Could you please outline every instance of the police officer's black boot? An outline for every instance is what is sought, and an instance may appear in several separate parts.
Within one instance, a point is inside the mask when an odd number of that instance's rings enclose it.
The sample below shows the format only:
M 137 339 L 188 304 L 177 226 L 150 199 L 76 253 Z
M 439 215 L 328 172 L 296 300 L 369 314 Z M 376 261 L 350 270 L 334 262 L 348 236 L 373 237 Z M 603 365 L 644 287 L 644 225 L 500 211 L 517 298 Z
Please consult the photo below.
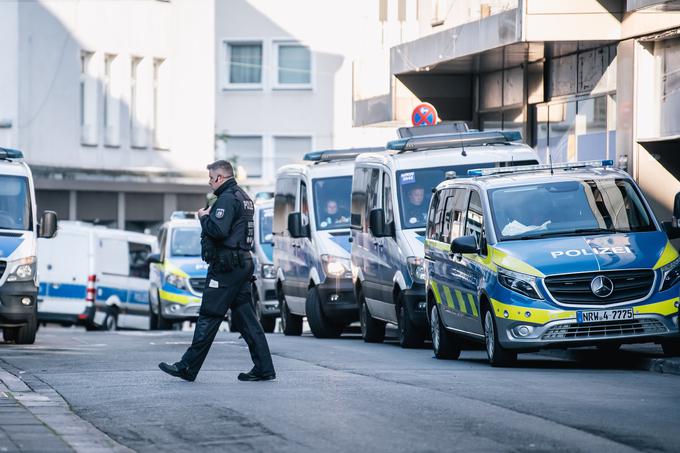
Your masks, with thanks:
M 164 372 L 173 376 L 178 377 L 187 381 L 193 382 L 197 376 L 191 374 L 187 368 L 178 366 L 178 363 L 172 364 L 168 364 L 162 361 L 158 366 Z
M 275 373 L 265 374 L 258 372 L 254 367 L 252 370 L 246 373 L 240 373 L 238 376 L 238 380 L 243 381 L 266 381 L 273 380 L 277 377 Z

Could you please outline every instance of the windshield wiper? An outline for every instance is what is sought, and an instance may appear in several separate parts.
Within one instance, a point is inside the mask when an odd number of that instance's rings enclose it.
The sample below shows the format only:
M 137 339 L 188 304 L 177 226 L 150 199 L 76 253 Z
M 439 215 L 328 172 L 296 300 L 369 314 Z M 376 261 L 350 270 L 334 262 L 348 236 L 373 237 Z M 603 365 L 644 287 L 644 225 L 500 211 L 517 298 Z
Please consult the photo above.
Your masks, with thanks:
M 577 235 L 590 234 L 619 233 L 620 231 L 613 229 L 587 228 L 579 229 L 561 231 L 553 231 L 536 234 L 526 235 L 517 237 L 512 239 L 520 240 L 524 240 L 537 239 L 554 236 L 573 236 Z

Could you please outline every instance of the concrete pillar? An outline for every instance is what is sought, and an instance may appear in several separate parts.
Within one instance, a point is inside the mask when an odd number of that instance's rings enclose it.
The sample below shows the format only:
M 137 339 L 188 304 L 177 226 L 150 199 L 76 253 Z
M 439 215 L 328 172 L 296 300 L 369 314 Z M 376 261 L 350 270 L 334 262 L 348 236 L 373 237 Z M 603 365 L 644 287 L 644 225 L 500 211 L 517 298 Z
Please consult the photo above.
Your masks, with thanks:
M 125 229 L 125 192 L 118 192 L 117 219 L 117 227 L 120 229 Z
M 69 190 L 69 210 L 68 219 L 71 220 L 77 220 L 77 193 L 75 190 L 71 190 L 70 192 Z

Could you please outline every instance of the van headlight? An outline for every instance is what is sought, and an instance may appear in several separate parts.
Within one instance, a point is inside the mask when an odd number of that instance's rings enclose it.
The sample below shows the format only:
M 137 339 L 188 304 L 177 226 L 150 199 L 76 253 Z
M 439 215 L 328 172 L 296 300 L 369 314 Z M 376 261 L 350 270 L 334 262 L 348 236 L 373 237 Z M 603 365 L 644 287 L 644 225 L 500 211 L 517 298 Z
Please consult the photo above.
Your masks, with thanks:
M 188 290 L 188 283 L 186 278 L 182 276 L 173 273 L 169 273 L 166 277 L 166 282 L 170 285 L 183 290 Z
M 662 279 L 661 291 L 667 290 L 677 283 L 680 279 L 680 256 L 673 261 L 664 266 L 659 269 Z
M 533 299 L 543 299 L 538 290 L 536 283 L 536 277 L 526 274 L 512 271 L 499 267 L 498 268 L 498 280 L 501 285 L 511 290 Z
M 349 259 L 324 254 L 320 256 L 324 267 L 325 273 L 330 276 L 336 278 L 340 278 L 351 272 L 351 265 Z
M 414 256 L 407 257 L 407 264 L 409 273 L 411 277 L 414 281 L 423 282 L 425 279 L 424 262 L 423 258 L 418 257 Z
M 7 279 L 8 282 L 25 281 L 33 280 L 36 272 L 36 258 L 32 256 L 30 257 L 26 257 L 21 259 L 8 262 L 7 268 L 10 270 Z
M 261 274 L 264 279 L 272 279 L 276 278 L 276 270 L 273 264 L 263 264 L 261 268 Z

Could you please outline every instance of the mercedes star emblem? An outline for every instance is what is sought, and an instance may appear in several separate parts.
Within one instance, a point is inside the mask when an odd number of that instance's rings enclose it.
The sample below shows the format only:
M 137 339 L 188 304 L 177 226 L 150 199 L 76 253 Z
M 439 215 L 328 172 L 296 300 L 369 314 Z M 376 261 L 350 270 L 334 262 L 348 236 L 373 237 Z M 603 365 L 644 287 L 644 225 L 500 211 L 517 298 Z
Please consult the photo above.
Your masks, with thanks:
M 596 276 L 591 282 L 590 286 L 592 291 L 594 295 L 601 298 L 605 298 L 611 295 L 614 290 L 614 286 L 612 281 L 608 277 L 602 276 Z

